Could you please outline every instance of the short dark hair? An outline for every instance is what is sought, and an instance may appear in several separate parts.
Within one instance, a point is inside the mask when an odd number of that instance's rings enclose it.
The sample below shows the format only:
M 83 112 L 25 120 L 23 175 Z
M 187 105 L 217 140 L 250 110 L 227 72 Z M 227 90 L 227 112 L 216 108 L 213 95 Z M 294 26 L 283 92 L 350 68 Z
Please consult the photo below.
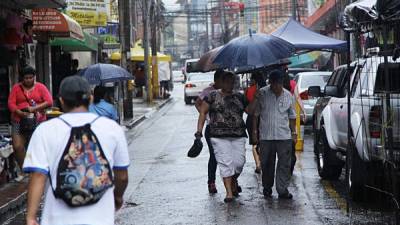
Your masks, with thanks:
M 263 73 L 259 71 L 258 71 L 251 73 L 251 79 L 253 79 L 260 88 L 266 86 L 266 80 Z
M 94 100 L 93 100 L 96 104 L 100 102 L 101 99 L 104 99 L 107 92 L 107 88 L 103 86 L 96 86 L 94 90 Z
M 82 98 L 73 100 L 67 99 L 65 99 L 61 97 L 63 99 L 64 105 L 68 110 L 82 106 L 88 108 L 90 103 L 90 98 Z M 80 93 L 81 96 L 84 93 Z
M 220 79 L 221 79 L 224 72 L 224 70 L 220 69 L 218 69 L 214 74 L 214 82 L 215 82 Z
M 31 74 L 35 76 L 36 75 L 36 71 L 33 67 L 29 66 L 27 66 L 23 68 L 21 72 L 21 76 L 22 78 L 26 75 Z
M 269 75 L 269 79 L 272 83 L 273 82 L 283 83 L 284 73 L 283 71 L 279 69 L 274 69 L 276 70 L 271 71 Z
M 224 71 L 224 73 L 222 75 L 221 79 L 225 81 L 226 80 L 230 79 L 235 80 L 235 74 L 232 72 L 228 71 Z

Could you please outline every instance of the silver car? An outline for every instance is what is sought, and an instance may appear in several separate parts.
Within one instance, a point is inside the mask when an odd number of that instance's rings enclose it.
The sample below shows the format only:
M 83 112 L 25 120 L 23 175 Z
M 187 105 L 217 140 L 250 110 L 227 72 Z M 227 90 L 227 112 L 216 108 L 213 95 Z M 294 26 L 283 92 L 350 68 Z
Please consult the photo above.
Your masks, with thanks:
M 214 73 L 210 72 L 206 73 L 188 73 L 187 81 L 185 82 L 184 91 L 184 99 L 186 104 L 189 104 L 198 97 L 202 90 L 213 84 L 214 78 Z
M 302 72 L 297 74 L 295 78 L 296 83 L 298 91 L 294 93 L 296 98 L 301 100 L 303 104 L 305 112 L 305 122 L 303 118 L 302 122 L 306 124 L 311 124 L 312 120 L 313 112 L 317 99 L 313 97 L 308 94 L 308 88 L 311 86 L 319 86 L 323 89 L 332 73 L 333 72 L 314 71 L 316 72 Z

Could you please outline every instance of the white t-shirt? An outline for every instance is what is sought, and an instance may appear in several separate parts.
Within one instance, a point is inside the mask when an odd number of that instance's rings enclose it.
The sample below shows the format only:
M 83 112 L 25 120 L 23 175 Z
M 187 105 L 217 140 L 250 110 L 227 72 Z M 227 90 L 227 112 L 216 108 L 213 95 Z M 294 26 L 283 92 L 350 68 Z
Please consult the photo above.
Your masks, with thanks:
M 47 175 L 50 172 L 52 184 L 55 189 L 56 185 L 56 172 L 59 162 L 70 136 L 71 128 L 58 118 L 42 123 L 34 132 L 29 145 L 23 168 L 25 172 L 40 172 Z M 55 198 L 51 187 L 48 181 L 45 190 L 45 202 L 41 219 L 41 225 L 70 225 L 79 224 L 102 225 L 113 225 L 115 209 L 114 201 L 113 188 L 109 188 L 100 200 L 94 205 L 72 208 L 65 204 L 63 200 Z M 102 116 L 90 125 L 98 140 L 110 165 L 114 169 L 126 169 L 129 165 L 129 159 L 127 143 L 123 130 L 116 122 Z M 72 126 L 81 126 L 91 122 L 98 116 L 91 113 L 68 113 L 60 116 Z

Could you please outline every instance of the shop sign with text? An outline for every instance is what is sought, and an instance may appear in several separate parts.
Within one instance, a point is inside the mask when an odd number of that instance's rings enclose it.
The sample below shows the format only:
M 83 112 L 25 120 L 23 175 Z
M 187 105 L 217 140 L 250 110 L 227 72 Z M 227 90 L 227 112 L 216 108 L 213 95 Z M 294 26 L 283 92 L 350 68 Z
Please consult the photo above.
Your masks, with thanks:
M 67 14 L 77 21 L 81 26 L 87 27 L 100 26 L 104 26 L 107 24 L 109 8 L 110 6 L 110 0 L 67 0 Z

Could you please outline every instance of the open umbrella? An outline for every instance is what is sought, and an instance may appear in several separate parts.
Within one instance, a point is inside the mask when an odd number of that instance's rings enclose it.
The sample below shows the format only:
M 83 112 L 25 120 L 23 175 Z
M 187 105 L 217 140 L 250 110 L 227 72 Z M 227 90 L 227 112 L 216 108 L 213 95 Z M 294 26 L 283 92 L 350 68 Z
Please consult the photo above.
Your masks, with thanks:
M 265 34 L 250 34 L 239 37 L 232 40 L 219 50 L 213 62 L 221 68 L 226 68 L 235 71 L 235 72 L 248 71 L 281 63 L 281 60 L 289 57 L 295 52 L 295 46 L 286 41 L 274 36 Z
M 90 84 L 97 85 L 106 83 L 111 82 L 115 82 L 134 79 L 133 78 L 133 76 L 125 69 L 119 66 L 112 64 L 106 64 L 98 63 L 81 70 L 77 74 L 86 78 Z
M 213 64 L 213 60 L 214 60 L 219 51 L 219 50 L 223 48 L 223 46 L 219 46 L 219 47 L 213 49 L 205 53 L 199 60 L 196 65 L 196 69 L 201 72 L 207 72 L 215 70 L 217 70 L 219 65 Z

